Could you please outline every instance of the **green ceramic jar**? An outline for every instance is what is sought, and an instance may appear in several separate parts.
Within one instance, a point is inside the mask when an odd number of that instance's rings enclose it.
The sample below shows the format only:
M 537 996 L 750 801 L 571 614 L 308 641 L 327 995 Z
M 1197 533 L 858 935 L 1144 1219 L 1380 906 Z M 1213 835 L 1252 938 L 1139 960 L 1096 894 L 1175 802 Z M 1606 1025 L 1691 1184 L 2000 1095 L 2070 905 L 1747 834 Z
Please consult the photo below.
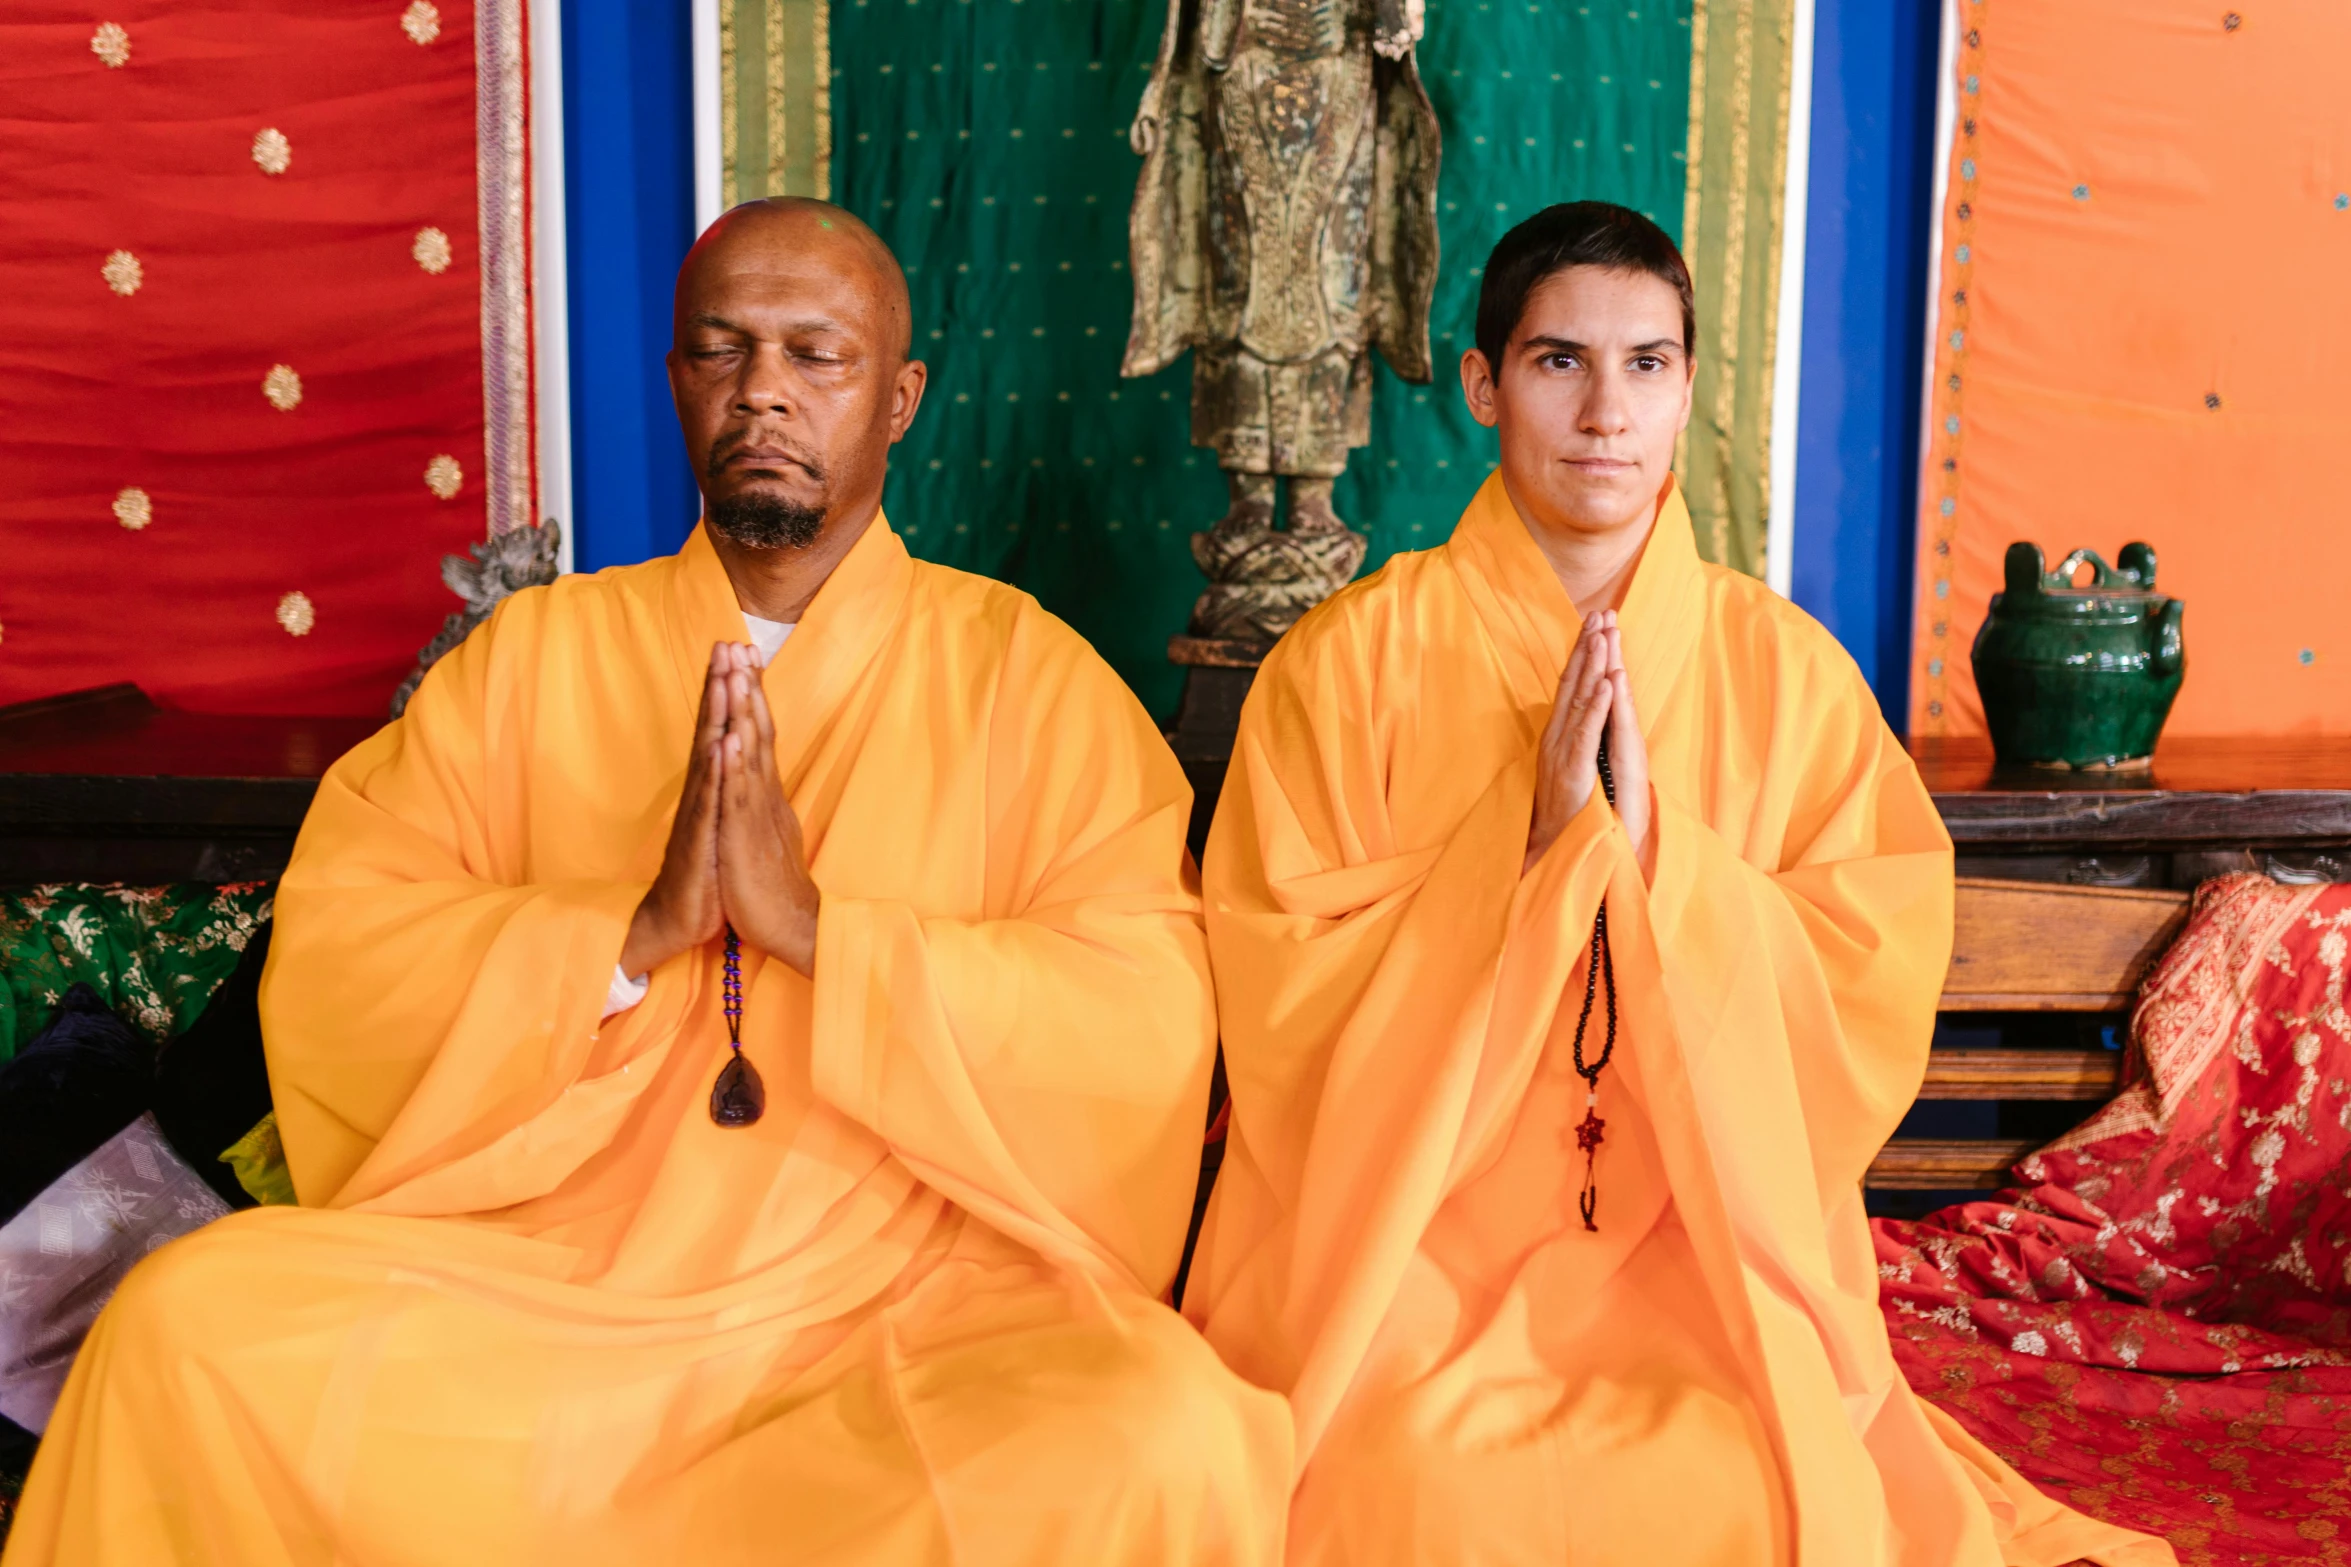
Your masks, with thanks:
M 1998 761 L 2081 768 L 2123 768 L 2147 764 L 2183 679 L 2182 601 L 2155 592 L 2155 552 L 2145 543 L 2127 544 L 2112 568 L 2092 550 L 2076 549 L 2051 573 L 2037 544 L 2017 541 L 2005 553 L 2005 590 L 1994 594 L 1972 650 L 1973 670 Z M 2086 562 L 2097 576 L 2088 587 L 2073 586 L 2075 571 Z

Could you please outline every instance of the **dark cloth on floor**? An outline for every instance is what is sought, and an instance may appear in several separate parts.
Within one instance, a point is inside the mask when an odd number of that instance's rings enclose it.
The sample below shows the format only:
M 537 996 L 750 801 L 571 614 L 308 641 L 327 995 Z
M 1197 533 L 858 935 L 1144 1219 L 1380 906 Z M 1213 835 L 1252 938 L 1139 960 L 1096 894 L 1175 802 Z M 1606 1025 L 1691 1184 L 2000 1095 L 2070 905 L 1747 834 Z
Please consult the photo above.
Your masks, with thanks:
M 272 927 L 264 921 L 251 938 L 236 967 L 191 1026 L 165 1046 L 156 1065 L 152 1108 L 161 1131 L 174 1150 L 233 1208 L 256 1205 L 219 1154 L 244 1137 L 272 1107 L 258 1012 L 258 992 Z
M 0 1545 L 5 1543 L 6 1534 L 38 1444 L 38 1437 L 4 1417 L 0 1417 Z
M 90 986 L 76 982 L 64 993 L 55 1019 L 0 1069 L 0 1224 L 15 1216 L 35 1197 L 148 1108 L 154 1085 L 153 1050 L 146 1039 L 121 1020 Z

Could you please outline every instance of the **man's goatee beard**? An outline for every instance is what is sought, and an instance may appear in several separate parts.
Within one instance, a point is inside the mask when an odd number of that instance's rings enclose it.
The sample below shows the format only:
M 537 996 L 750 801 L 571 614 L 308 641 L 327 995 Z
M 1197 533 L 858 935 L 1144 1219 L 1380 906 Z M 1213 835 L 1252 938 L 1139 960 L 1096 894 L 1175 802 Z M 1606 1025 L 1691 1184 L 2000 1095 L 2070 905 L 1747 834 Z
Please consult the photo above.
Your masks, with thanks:
M 755 492 L 724 497 L 706 507 L 709 521 L 718 532 L 734 542 L 754 549 L 806 548 L 818 539 L 826 514 L 825 507 L 798 504 L 774 496 Z

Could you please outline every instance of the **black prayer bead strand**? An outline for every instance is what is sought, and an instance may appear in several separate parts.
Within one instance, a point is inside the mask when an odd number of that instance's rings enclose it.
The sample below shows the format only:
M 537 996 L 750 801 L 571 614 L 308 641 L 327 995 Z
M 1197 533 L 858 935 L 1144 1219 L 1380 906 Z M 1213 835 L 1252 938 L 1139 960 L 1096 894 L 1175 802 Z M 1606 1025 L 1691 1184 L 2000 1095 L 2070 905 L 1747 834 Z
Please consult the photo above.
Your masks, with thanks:
M 755 1123 L 764 1112 L 764 1085 L 753 1065 L 742 1055 L 740 1029 L 743 1012 L 739 937 L 730 923 L 725 932 L 723 979 L 723 1007 L 730 1043 L 730 1059 L 717 1078 L 711 1094 L 710 1113 L 714 1122 L 723 1127 L 740 1127 Z
M 1576 1142 L 1586 1159 L 1584 1178 L 1578 1194 L 1579 1213 L 1586 1230 L 1596 1232 L 1597 1191 L 1595 1169 L 1597 1150 L 1604 1138 L 1605 1123 L 1596 1112 L 1598 1078 L 1612 1058 L 1618 1031 L 1618 1007 L 1604 893 L 1594 921 L 1587 964 L 1587 984 L 1573 1040 L 1573 1068 L 1587 1085 L 1587 1115 L 1576 1129 Z M 1606 1033 L 1598 1060 L 1586 1063 L 1585 1041 L 1595 1001 L 1604 989 Z M 1612 807 L 1618 802 L 1604 734 L 1597 755 L 1597 769 L 1603 793 Z

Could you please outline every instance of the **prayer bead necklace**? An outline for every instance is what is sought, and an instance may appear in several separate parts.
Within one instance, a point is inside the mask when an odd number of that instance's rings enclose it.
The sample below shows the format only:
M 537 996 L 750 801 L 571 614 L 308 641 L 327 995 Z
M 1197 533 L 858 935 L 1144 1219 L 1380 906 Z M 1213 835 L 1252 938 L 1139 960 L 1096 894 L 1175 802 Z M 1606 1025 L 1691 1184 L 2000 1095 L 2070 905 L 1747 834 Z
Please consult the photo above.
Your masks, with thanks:
M 764 1110 L 764 1086 L 755 1068 L 742 1054 L 740 1031 L 743 1009 L 740 966 L 740 941 L 730 922 L 725 931 L 723 988 L 725 1017 L 730 1041 L 731 1059 L 716 1078 L 709 1103 L 712 1120 L 722 1127 L 745 1127 L 759 1120 Z
M 1573 1039 L 1573 1069 L 1587 1084 L 1587 1114 L 1575 1130 L 1575 1139 L 1587 1162 L 1577 1204 L 1586 1230 L 1596 1232 L 1597 1189 L 1595 1172 L 1596 1154 L 1604 1138 L 1605 1121 L 1596 1114 L 1598 1078 L 1612 1058 L 1618 1028 L 1617 999 L 1604 893 L 1594 921 L 1587 967 L 1587 984 Z M 1586 1064 L 1584 1045 L 1596 994 L 1604 985 L 1606 1000 L 1606 1036 L 1597 1061 Z M 1612 808 L 1616 803 L 1616 793 L 1604 735 L 1597 754 L 1597 770 L 1604 794 Z

